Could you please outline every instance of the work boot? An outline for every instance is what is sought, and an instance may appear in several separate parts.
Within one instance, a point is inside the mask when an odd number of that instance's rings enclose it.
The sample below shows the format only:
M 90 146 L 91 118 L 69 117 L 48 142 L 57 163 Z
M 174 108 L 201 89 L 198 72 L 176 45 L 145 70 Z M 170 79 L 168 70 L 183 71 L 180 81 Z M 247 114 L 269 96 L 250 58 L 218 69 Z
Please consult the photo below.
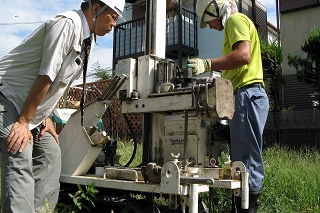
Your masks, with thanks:
M 233 195 L 232 200 L 232 208 L 231 213 L 258 213 L 258 211 L 260 200 L 260 196 L 261 192 L 259 191 L 250 191 L 249 194 L 249 209 L 241 209 L 241 197 L 237 197 Z
M 250 191 L 249 194 L 249 206 L 248 213 L 258 213 L 259 206 L 260 202 L 260 196 L 261 192 L 259 191 Z
M 232 195 L 232 208 L 231 213 L 240 213 L 241 211 L 241 197 Z

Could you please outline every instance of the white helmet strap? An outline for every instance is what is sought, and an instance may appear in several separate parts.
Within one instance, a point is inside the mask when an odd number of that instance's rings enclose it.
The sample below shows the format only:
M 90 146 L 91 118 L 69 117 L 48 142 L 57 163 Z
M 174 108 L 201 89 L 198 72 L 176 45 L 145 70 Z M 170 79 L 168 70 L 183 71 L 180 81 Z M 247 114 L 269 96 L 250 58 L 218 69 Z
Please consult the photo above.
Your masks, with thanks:
M 104 5 L 99 11 L 97 14 L 93 15 L 92 28 L 92 29 L 94 36 L 94 40 L 96 43 L 96 35 L 95 31 L 96 25 L 96 17 L 101 14 L 104 10 L 108 8 L 108 5 Z M 90 9 L 91 11 L 92 9 L 92 1 L 90 0 L 85 0 L 88 2 Z
M 210 5 L 210 3 L 206 9 L 205 8 L 204 14 L 208 14 L 210 16 L 215 17 L 219 19 L 220 19 L 219 8 L 215 0 L 212 1 L 212 2 L 215 6 L 217 14 L 218 15 L 215 15 L 212 13 L 208 11 L 207 10 Z

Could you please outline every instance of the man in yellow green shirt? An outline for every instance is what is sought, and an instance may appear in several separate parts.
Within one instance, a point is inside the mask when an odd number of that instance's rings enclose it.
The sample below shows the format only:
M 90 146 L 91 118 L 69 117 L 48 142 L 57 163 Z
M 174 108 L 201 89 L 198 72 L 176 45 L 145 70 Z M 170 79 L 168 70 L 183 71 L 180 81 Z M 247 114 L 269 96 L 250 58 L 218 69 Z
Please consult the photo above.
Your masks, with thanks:
M 242 161 L 249 172 L 249 210 L 240 209 L 237 203 L 239 199 L 235 200 L 234 204 L 233 212 L 247 212 L 254 213 L 258 212 L 260 194 L 264 177 L 264 166 L 262 156 L 262 150 L 263 140 L 262 136 L 264 127 L 267 119 L 269 108 L 269 101 L 266 93 L 264 89 L 262 62 L 261 63 L 260 41 L 254 23 L 245 15 L 237 11 L 237 6 L 235 0 L 198 0 L 196 7 L 197 14 L 201 21 L 200 27 L 204 28 L 208 25 L 212 29 L 224 32 L 223 51 L 222 49 L 223 56 L 219 58 L 202 59 L 196 58 L 188 60 L 187 66 L 193 69 L 193 74 L 198 75 L 207 71 L 222 70 L 222 77 L 231 81 L 235 92 L 235 112 L 233 118 L 229 121 L 230 133 L 230 141 L 231 161 Z

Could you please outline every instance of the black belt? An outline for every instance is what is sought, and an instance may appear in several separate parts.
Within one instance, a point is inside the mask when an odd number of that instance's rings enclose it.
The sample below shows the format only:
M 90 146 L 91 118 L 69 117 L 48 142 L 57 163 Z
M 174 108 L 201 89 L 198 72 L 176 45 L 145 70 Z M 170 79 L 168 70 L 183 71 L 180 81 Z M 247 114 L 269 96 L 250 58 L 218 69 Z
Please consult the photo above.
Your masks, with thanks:
M 254 83 L 241 87 L 240 88 L 240 89 L 245 88 L 243 89 L 252 88 L 258 88 L 263 87 L 261 83 Z
M 241 89 L 256 88 L 263 88 L 263 85 L 260 83 L 251 83 L 253 84 L 246 85 L 242 87 L 238 87 L 234 92 L 234 94 L 238 94 L 236 93 Z

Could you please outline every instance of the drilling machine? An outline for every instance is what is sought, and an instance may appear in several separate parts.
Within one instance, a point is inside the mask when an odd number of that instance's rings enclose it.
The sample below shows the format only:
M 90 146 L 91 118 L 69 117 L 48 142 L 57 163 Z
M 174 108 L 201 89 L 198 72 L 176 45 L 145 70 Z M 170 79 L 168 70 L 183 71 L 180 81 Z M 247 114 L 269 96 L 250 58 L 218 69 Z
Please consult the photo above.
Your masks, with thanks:
M 162 205 L 169 209 L 184 212 L 195 213 L 199 212 L 199 193 L 208 191 L 213 188 L 223 188 L 233 190 L 235 196 L 241 196 L 241 205 L 243 209 L 248 209 L 248 173 L 242 162 L 226 162 L 225 172 L 215 164 L 219 153 L 219 147 L 209 139 L 209 125 L 217 121 L 231 119 L 234 111 L 234 105 L 233 88 L 231 82 L 216 75 L 209 77 L 192 77 L 192 70 L 187 68 L 181 69 L 173 60 L 165 58 L 165 15 L 166 1 L 158 0 L 147 1 L 147 6 L 150 10 L 146 25 L 151 26 L 146 33 L 146 54 L 137 59 L 129 58 L 118 61 L 117 76 L 110 84 L 101 97 L 87 104 L 84 109 L 84 125 L 80 126 L 80 110 L 73 113 L 59 135 L 61 143 L 62 159 L 61 183 L 86 185 L 92 183 L 97 187 L 106 189 L 111 193 L 103 199 L 110 204 L 121 206 L 121 202 L 118 198 L 121 194 L 132 193 L 144 194 L 152 198 L 147 200 L 153 208 L 144 212 L 156 212 L 153 203 L 152 195 L 158 195 L 163 200 Z M 104 166 L 101 173 L 88 174 L 88 171 L 103 149 L 105 145 L 94 143 L 88 133 L 88 128 L 95 125 L 105 112 L 111 103 L 111 98 L 116 94 L 121 103 L 122 114 L 139 114 L 143 116 L 142 152 L 142 162 L 140 168 L 126 168 L 119 166 Z M 134 209 L 131 202 L 123 209 L 132 207 L 132 212 L 142 212 Z

